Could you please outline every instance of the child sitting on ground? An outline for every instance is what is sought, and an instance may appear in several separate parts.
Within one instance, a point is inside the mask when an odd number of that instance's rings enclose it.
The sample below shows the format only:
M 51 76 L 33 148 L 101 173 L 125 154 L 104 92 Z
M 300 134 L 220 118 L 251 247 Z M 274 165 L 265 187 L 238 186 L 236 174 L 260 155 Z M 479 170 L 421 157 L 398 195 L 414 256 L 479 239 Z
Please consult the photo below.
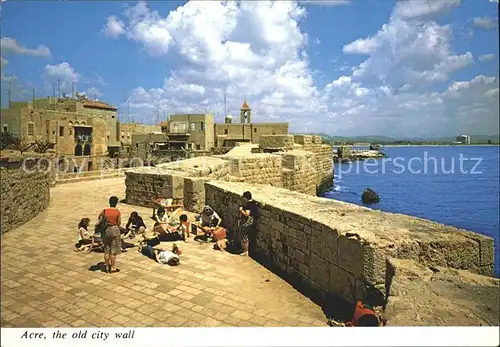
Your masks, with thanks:
M 153 248 L 149 245 L 139 246 L 139 252 L 153 260 L 161 264 L 167 264 L 173 266 L 179 265 L 180 261 L 179 256 L 182 253 L 175 243 L 174 243 L 171 251 L 161 249 L 157 249 Z
M 77 251 L 83 251 L 88 249 L 92 246 L 93 242 L 98 242 L 101 240 L 98 238 L 94 238 L 90 235 L 88 231 L 88 227 L 90 223 L 90 219 L 88 218 L 82 218 L 78 225 L 78 241 L 74 246 L 74 250 Z
M 188 222 L 188 218 L 186 214 L 179 215 L 179 225 L 176 226 L 166 225 L 162 228 L 156 228 L 152 231 L 158 235 L 160 241 L 175 241 L 182 240 L 186 242 L 190 235 L 189 233 L 190 229 L 190 222 Z
M 142 217 L 135 211 L 131 213 L 128 221 L 125 228 L 131 231 L 131 233 L 129 237 L 132 239 L 134 238 L 136 233 L 144 234 L 146 230 L 146 226 Z

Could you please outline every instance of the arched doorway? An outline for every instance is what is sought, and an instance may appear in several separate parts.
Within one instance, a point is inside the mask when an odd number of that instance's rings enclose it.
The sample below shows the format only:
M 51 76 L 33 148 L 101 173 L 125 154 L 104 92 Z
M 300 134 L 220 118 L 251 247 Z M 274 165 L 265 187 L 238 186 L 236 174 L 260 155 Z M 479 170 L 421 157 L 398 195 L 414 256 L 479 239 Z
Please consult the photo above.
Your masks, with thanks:
M 90 144 L 86 143 L 83 150 L 83 155 L 85 156 L 89 156 L 91 152 L 91 149 Z
M 79 144 L 78 143 L 75 147 L 75 156 L 82 156 L 82 146 Z

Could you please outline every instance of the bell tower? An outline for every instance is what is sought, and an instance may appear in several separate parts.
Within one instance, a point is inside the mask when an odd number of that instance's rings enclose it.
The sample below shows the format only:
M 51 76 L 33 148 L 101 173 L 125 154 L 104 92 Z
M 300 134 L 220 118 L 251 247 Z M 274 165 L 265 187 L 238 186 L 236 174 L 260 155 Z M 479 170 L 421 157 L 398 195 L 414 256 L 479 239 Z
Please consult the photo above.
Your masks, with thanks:
M 240 122 L 243 124 L 251 124 L 251 109 L 248 104 L 247 101 L 248 100 L 245 100 L 241 107 L 240 112 Z

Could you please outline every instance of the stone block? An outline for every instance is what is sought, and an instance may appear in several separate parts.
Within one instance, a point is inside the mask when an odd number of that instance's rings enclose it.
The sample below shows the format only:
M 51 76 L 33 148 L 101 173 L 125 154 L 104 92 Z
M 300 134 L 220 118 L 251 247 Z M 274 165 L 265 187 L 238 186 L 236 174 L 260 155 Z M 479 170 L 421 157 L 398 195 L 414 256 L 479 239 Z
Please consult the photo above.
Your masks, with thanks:
M 352 237 L 348 237 L 344 235 L 340 235 L 338 238 L 338 249 L 337 262 L 338 266 L 347 271 L 353 274 L 358 278 L 364 278 L 364 267 L 365 257 L 363 244 L 361 240 L 354 236 Z
M 356 297 L 357 295 L 356 276 L 349 272 L 337 266 L 332 265 L 330 268 L 329 278 L 330 288 L 329 286 L 330 291 L 338 295 L 344 299 L 350 302 L 355 302 Z

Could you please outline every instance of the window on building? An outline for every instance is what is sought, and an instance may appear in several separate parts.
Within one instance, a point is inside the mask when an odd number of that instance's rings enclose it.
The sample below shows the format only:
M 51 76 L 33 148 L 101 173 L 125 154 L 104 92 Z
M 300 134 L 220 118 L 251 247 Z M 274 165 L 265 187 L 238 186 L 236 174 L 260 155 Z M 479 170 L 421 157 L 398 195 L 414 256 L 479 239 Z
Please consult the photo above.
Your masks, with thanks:
M 28 126 L 28 136 L 33 136 L 34 134 L 34 125 L 33 123 L 29 123 Z
M 201 145 L 199 144 L 196 145 L 196 150 L 201 150 Z
M 201 122 L 200 127 L 200 131 L 203 131 L 201 132 L 205 131 L 205 127 L 204 122 Z
M 136 148 L 140 147 L 139 146 L 138 142 L 137 144 L 136 142 Z
M 64 136 L 64 128 L 65 127 L 61 126 L 59 128 L 59 136 Z
M 224 129 L 224 134 L 228 135 L 226 134 L 228 134 L 228 129 Z
M 130 135 L 131 137 L 130 132 L 127 133 L 127 138 L 131 139 L 130 138 Z
M 191 124 L 190 122 L 190 130 L 192 131 L 196 131 L 196 123 L 192 122 Z
M 254 133 L 257 133 L 257 128 L 254 128 Z
M 3 132 L 7 133 L 8 131 L 8 125 L 6 124 L 5 123 L 2 127 Z

